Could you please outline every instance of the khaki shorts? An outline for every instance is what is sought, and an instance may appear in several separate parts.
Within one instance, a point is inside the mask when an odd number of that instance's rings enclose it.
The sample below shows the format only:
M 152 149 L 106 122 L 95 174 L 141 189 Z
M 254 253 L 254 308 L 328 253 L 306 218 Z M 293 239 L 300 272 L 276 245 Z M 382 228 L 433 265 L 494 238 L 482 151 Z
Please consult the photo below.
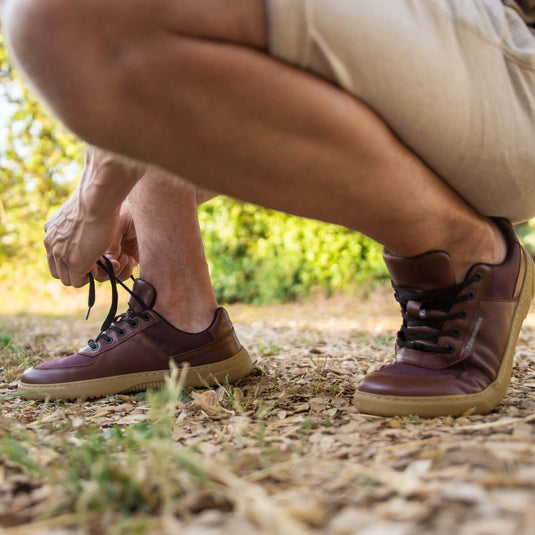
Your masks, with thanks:
M 270 30 L 270 54 L 328 79 L 352 94 L 377 112 L 401 140 L 417 154 L 481 214 L 506 217 L 517 222 L 535 216 L 535 34 L 512 9 L 505 7 L 497 0 L 267 0 Z

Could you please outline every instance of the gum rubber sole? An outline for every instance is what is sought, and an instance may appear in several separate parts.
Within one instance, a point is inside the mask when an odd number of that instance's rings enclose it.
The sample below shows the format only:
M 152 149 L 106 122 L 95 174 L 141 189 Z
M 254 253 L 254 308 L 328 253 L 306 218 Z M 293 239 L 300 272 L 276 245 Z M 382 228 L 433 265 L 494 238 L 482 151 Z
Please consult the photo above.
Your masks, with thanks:
M 97 398 L 113 394 L 137 392 L 150 388 L 157 389 L 164 386 L 166 380 L 170 375 L 170 370 L 159 370 L 155 371 L 127 374 L 74 382 L 37 385 L 19 382 L 18 389 L 21 396 L 26 399 L 57 399 L 68 400 Z M 181 379 L 185 386 L 200 387 L 210 386 L 223 383 L 227 381 L 234 382 L 248 375 L 253 367 L 253 363 L 246 349 L 242 347 L 238 353 L 227 359 L 206 365 L 189 367 Z
M 423 417 L 452 416 L 459 416 L 469 412 L 480 414 L 485 414 L 491 411 L 504 397 L 510 381 L 516 344 L 522 324 L 529 310 L 534 293 L 535 285 L 535 278 L 534 262 L 526 249 L 521 247 L 526 268 L 518 303 L 514 313 L 505 352 L 496 378 L 489 386 L 479 393 L 462 395 L 446 396 L 393 396 L 373 394 L 356 390 L 353 402 L 362 413 L 381 416 L 400 416 L 415 415 Z

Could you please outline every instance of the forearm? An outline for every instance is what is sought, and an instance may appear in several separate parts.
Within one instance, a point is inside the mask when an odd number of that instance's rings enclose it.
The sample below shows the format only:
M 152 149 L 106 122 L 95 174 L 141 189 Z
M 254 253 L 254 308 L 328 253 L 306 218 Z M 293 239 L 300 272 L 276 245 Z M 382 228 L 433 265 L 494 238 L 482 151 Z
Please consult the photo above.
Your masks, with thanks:
M 145 165 L 94 147 L 88 146 L 86 150 L 84 171 L 78 189 L 78 196 L 79 210 L 88 218 L 95 218 L 104 217 L 119 213 L 122 204 L 136 183 L 141 179 L 145 172 Z
M 131 162 L 120 157 L 89 146 L 86 151 L 85 164 L 80 183 L 73 195 L 45 224 L 45 237 L 44 241 L 47 252 L 47 258 L 52 276 L 60 278 L 65 285 L 82 286 L 87 283 L 89 272 L 94 276 L 98 275 L 97 261 L 109 248 L 121 231 L 121 206 L 131 190 L 144 173 L 144 165 Z

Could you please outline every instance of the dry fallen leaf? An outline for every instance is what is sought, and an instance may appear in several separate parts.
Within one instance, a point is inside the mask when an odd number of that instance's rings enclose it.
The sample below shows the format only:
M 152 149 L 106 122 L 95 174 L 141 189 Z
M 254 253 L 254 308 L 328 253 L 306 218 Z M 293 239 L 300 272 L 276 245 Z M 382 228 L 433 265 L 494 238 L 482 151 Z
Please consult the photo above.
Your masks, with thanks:
M 522 332 L 506 401 L 488 415 L 465 415 L 460 418 L 382 418 L 359 414 L 351 402 L 355 386 L 368 369 L 376 369 L 393 359 L 390 341 L 399 325 L 399 312 L 389 296 L 361 301 L 337 298 L 310 305 L 296 304 L 260 308 L 234 307 L 230 311 L 241 341 L 256 358 L 260 370 L 237 385 L 194 390 L 191 403 L 178 403 L 171 439 L 173 450 L 188 452 L 210 476 L 211 492 L 202 487 L 170 501 L 169 512 L 148 514 L 140 520 L 148 533 L 202 535 L 249 533 L 253 535 L 301 534 L 306 535 L 450 535 L 532 535 L 535 531 L 535 389 L 535 314 Z M 44 468 L 57 462 L 64 445 L 83 447 L 85 433 L 91 428 L 125 427 L 148 420 L 148 397 L 126 395 L 76 404 L 42 404 L 24 401 L 13 395 L 5 370 L 0 372 L 0 396 L 4 396 L 0 418 L 0 441 L 24 431 L 26 438 L 21 443 L 31 460 Z M 71 533 L 72 516 L 57 516 L 39 525 L 41 516 L 63 497 L 62 483 L 30 475 L 25 467 L 0 456 L 0 526 L 14 526 L 26 535 L 26 525 L 54 533 Z M 53 318 L 0 316 L 1 329 L 17 333 L 22 347 L 30 347 L 37 362 L 65 353 L 65 339 L 83 334 L 86 323 Z M 141 451 L 132 469 L 133 477 L 143 480 L 158 472 L 157 464 L 150 464 Z M 178 469 L 165 484 L 171 487 L 182 474 Z M 109 528 L 116 520 L 115 513 L 108 511 Z M 259 349 L 279 347 L 275 355 Z M 8 371 L 17 373 L 18 364 Z

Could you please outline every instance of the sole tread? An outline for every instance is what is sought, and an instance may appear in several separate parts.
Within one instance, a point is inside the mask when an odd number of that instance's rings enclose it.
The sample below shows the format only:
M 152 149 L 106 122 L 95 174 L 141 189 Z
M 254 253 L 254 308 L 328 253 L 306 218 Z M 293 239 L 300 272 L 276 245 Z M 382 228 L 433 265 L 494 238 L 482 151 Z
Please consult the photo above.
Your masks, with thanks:
M 18 389 L 21 396 L 26 399 L 60 399 L 65 400 L 88 399 L 94 399 L 114 394 L 138 392 L 151 388 L 158 389 L 163 387 L 171 373 L 169 369 L 155 371 L 129 374 L 72 382 L 37 385 L 19 382 Z M 185 386 L 198 387 L 212 386 L 227 381 L 234 382 L 247 376 L 253 368 L 253 363 L 246 349 L 242 347 L 238 353 L 227 359 L 206 365 L 189 367 L 185 373 L 183 380 Z
M 523 256 L 526 263 L 526 269 L 518 304 L 512 319 L 510 332 L 503 359 L 496 378 L 488 387 L 479 393 L 453 396 L 420 397 L 416 396 L 393 396 L 373 394 L 356 390 L 354 398 L 354 403 L 361 412 L 380 416 L 399 416 L 416 415 L 424 417 L 453 416 L 459 416 L 471 411 L 480 414 L 485 414 L 491 411 L 504 397 L 510 382 L 516 345 L 522 324 L 529 311 L 529 308 L 535 292 L 535 273 L 534 262 L 526 249 L 522 247 Z

